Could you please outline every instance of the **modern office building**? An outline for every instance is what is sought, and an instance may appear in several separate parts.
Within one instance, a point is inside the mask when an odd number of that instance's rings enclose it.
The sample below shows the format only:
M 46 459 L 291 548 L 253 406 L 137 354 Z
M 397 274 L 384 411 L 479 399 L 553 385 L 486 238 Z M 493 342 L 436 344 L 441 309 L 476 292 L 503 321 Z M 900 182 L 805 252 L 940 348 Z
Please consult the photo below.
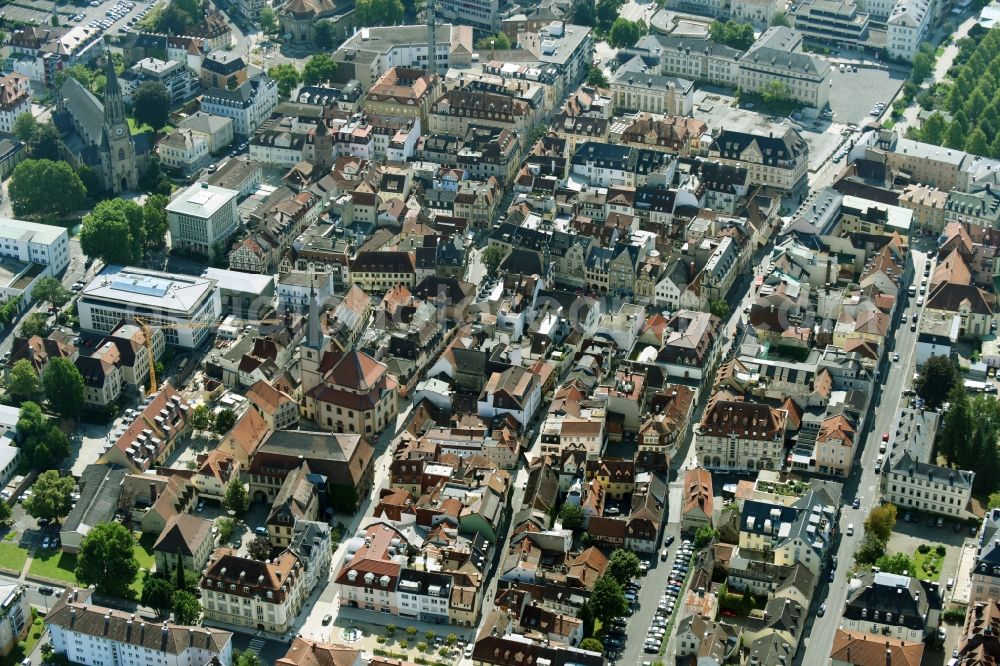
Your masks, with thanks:
M 221 303 L 215 281 L 207 278 L 173 274 L 117 265 L 108 265 L 81 291 L 77 306 L 82 331 L 101 334 L 110 332 L 123 320 L 133 320 L 136 315 L 152 326 L 161 326 L 168 345 L 186 348 L 195 348 L 208 338 L 211 328 L 221 315 Z
M 171 247 L 194 252 L 208 256 L 215 250 L 218 243 L 225 243 L 236 229 L 239 222 L 237 207 L 238 192 L 200 182 L 192 185 L 176 197 L 167 205 L 166 209 L 171 238 Z

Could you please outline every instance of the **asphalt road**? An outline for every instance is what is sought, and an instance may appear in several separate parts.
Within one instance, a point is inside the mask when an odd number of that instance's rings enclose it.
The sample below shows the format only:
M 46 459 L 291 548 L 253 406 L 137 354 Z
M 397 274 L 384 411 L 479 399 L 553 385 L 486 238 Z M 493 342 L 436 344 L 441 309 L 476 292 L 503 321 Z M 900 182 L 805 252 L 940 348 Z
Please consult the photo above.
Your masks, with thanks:
M 836 553 L 839 563 L 833 583 L 828 583 L 825 574 L 813 597 L 811 619 L 804 629 L 804 651 L 797 663 L 824 663 L 828 661 L 835 633 L 840 621 L 847 594 L 848 572 L 853 562 L 853 557 L 863 538 L 863 521 L 869 510 L 879 502 L 879 479 L 874 469 L 882 432 L 892 432 L 898 417 L 903 392 L 914 372 L 916 333 L 910 330 L 910 316 L 916 309 L 916 299 L 911 299 L 893 339 L 894 343 L 884 353 L 890 358 L 894 352 L 899 354 L 899 362 L 888 362 L 888 375 L 880 388 L 879 399 L 860 457 L 856 460 L 850 477 L 845 483 L 840 524 L 841 538 Z M 914 281 L 919 283 L 926 257 L 924 253 L 913 251 Z M 814 611 L 825 601 L 828 610 L 823 617 L 818 617 Z M 860 498 L 860 509 L 851 509 L 850 504 L 854 497 Z M 854 524 L 854 534 L 848 537 L 846 530 L 849 524 Z

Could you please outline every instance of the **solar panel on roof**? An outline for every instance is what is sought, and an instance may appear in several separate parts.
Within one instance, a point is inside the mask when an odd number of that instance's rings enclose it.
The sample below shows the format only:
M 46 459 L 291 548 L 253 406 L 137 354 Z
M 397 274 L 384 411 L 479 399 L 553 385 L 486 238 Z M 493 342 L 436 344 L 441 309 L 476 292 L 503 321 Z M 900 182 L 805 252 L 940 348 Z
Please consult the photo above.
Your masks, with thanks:
M 168 292 L 168 283 L 150 278 L 138 277 L 131 277 L 127 278 L 119 278 L 112 281 L 112 288 L 130 293 L 145 295 L 150 296 L 162 297 Z

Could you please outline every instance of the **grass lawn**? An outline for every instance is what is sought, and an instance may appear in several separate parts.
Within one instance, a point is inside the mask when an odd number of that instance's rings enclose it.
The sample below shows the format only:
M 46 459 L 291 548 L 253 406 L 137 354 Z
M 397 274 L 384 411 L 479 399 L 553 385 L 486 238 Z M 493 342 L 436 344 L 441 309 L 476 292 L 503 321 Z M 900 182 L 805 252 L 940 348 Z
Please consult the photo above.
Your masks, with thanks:
M 913 553 L 913 560 L 917 570 L 917 576 L 922 578 L 927 577 L 934 581 L 938 580 L 941 574 L 941 566 L 944 555 L 938 553 L 935 546 L 931 546 L 930 550 L 926 553 L 922 553 L 918 550 Z
M 27 558 L 28 551 L 18 546 L 15 542 L 5 540 L 0 542 L 0 561 L 5 569 L 20 572 Z
M 136 533 L 137 541 L 133 549 L 135 557 L 139 561 L 140 571 L 133 583 L 129 586 L 137 595 L 141 594 L 143 576 L 142 569 L 148 570 L 152 570 L 154 566 L 154 558 L 152 548 L 155 542 L 157 535 L 149 534 L 142 534 Z
M 130 131 L 133 135 L 141 134 L 145 132 L 153 132 L 153 128 L 147 124 L 138 125 L 133 117 L 128 117 L 127 120 Z M 168 125 L 161 129 L 161 134 L 166 134 L 173 130 L 172 126 Z
M 64 581 L 71 584 L 76 584 L 75 570 L 77 558 L 76 554 L 66 553 L 55 550 L 37 551 L 28 571 L 32 574 L 55 580 Z

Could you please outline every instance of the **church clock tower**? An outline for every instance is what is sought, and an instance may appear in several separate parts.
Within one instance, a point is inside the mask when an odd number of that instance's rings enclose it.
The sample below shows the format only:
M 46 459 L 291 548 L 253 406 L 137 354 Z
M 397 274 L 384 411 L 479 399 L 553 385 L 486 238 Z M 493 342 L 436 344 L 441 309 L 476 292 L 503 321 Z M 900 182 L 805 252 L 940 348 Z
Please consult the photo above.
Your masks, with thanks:
M 100 149 L 103 180 L 105 187 L 108 191 L 116 194 L 126 190 L 136 190 L 138 185 L 138 170 L 134 144 L 125 114 L 125 107 L 118 79 L 114 69 L 114 65 L 109 52 L 106 67 L 106 81 L 104 103 L 102 142 Z

